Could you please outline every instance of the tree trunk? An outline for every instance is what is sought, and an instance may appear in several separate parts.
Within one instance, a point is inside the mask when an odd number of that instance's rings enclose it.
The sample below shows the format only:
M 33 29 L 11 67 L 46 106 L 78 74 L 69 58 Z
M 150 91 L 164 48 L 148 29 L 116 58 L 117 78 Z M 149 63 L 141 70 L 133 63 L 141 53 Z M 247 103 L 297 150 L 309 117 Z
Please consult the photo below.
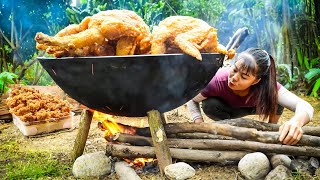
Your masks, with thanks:
M 288 0 L 282 0 L 282 14 L 283 20 L 282 33 L 284 45 L 283 47 L 284 49 L 283 63 L 286 64 L 291 64 L 290 55 L 291 42 L 290 41 L 290 33 L 289 35 L 290 29 L 289 31 L 290 26 L 289 17 L 290 19 L 289 12 Z
M 317 29 L 316 27 L 317 31 L 316 34 L 319 35 L 320 33 L 320 1 L 318 0 L 313 0 L 314 4 L 315 13 L 315 17 L 314 18 L 316 22 L 316 25 Z M 318 49 L 318 55 L 320 58 L 320 49 Z M 320 42 L 320 37 L 318 37 L 318 38 Z

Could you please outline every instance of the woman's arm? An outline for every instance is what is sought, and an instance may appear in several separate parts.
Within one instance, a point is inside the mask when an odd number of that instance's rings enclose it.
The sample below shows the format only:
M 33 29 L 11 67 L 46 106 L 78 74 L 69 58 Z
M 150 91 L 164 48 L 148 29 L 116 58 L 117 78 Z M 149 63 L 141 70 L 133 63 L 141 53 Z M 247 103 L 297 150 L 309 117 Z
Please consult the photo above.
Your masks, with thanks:
M 309 103 L 304 100 L 300 98 L 283 87 L 281 87 L 278 92 L 278 103 L 294 112 L 295 112 L 295 115 L 288 121 L 283 124 L 279 129 L 280 135 L 279 140 L 285 144 L 290 144 L 288 145 L 296 144 L 301 138 L 303 134 L 302 127 L 303 126 L 308 123 L 312 119 L 313 115 L 313 108 Z
M 191 100 L 187 102 L 187 106 L 189 111 L 191 114 L 192 119 L 195 123 L 199 123 L 203 122 L 203 117 L 202 119 L 201 111 L 199 106 L 199 102 L 200 102 L 207 98 L 205 97 L 200 93 Z

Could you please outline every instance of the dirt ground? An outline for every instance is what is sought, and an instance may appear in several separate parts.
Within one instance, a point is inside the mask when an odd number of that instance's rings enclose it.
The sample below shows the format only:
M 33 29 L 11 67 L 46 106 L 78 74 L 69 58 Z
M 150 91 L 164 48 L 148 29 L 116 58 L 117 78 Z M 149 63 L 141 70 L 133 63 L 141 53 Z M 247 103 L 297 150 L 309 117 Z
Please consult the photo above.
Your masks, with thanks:
M 79 129 L 60 131 L 53 133 L 35 136 L 36 137 L 24 137 L 22 134 L 12 122 L 7 123 L 7 122 L 0 121 L 0 141 L 2 140 L 13 139 L 20 144 L 20 148 L 23 148 L 34 151 L 44 151 L 58 154 L 61 159 L 68 160 L 70 156 L 78 130 Z M 224 179 L 242 179 L 237 169 L 237 166 L 224 166 L 213 164 L 208 164 L 200 163 L 194 166 L 196 170 L 196 175 L 191 180 Z M 105 151 L 106 143 L 103 137 L 103 132 L 98 127 L 98 121 L 93 119 L 86 144 L 84 153 L 88 153 L 100 151 Z M 166 113 L 169 123 L 185 122 L 190 121 L 188 113 L 185 106 L 181 106 L 181 107 Z M 319 99 L 307 97 L 301 97 L 303 98 L 312 104 L 315 110 L 313 121 L 307 125 L 316 126 L 320 125 L 320 103 Z M 154 179 L 152 180 L 165 179 L 157 173 L 155 174 L 149 173 L 138 174 L 143 179 Z M 146 118 L 127 118 L 118 117 L 119 121 L 130 122 L 135 122 L 143 120 L 146 123 L 143 125 L 147 125 Z M 285 110 L 280 120 L 280 124 L 289 119 L 294 113 L 286 109 Z M 118 179 L 114 173 L 105 177 L 93 178 L 94 179 Z M 247 116 L 252 119 L 257 119 L 257 116 Z M 211 119 L 205 118 L 206 123 L 212 121 Z M 67 179 L 75 179 L 71 174 Z M 76 114 L 75 118 L 76 120 L 81 116 Z M 52 179 L 63 179 L 58 177 Z

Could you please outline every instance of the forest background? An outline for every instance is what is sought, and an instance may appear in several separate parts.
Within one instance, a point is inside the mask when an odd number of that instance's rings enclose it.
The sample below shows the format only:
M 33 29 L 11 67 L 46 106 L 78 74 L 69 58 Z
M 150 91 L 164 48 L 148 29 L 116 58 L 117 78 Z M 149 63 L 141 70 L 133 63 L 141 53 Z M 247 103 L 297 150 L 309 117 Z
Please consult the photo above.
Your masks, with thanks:
M 135 0 L 131 1 L 117 0 L 0 0 L 0 85 L 1 93 L 5 92 L 10 84 L 20 83 L 28 85 L 53 85 L 53 81 L 36 59 L 37 56 L 43 56 L 44 52 L 39 51 L 35 48 L 36 44 L 34 37 L 37 32 L 42 32 L 50 35 L 54 35 L 69 24 L 79 23 L 83 18 L 104 10 L 119 9 L 133 10 L 144 19 L 151 29 L 166 17 L 177 15 L 190 16 L 201 19 L 218 29 L 218 37 L 221 44 L 226 45 L 236 30 L 243 27 L 247 27 L 250 34 L 239 48 L 238 53 L 250 47 L 257 47 L 265 49 L 277 59 L 278 80 L 290 90 L 299 90 L 299 92 L 310 96 L 319 97 L 320 81 L 320 0 L 230 0 L 226 1 L 214 0 Z

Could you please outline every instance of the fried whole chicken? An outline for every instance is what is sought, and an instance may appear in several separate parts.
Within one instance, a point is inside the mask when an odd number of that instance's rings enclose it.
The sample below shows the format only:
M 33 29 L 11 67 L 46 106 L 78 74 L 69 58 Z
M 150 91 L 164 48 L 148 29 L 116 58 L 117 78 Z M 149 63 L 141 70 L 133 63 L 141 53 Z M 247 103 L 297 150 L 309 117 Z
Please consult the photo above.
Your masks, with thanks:
M 154 27 L 152 34 L 152 39 L 151 54 L 155 54 L 176 53 L 183 52 L 197 58 L 197 59 L 202 61 L 201 52 L 215 52 L 224 54 L 228 53 L 227 49 L 222 45 L 218 43 L 217 30 L 202 20 L 187 16 L 172 16 L 165 19 L 159 23 L 159 25 Z M 230 58 L 234 52 L 235 51 L 230 51 Z
M 37 49 L 44 50 L 49 54 L 53 54 L 57 57 L 74 56 L 97 56 L 120 55 L 144 54 L 149 52 L 151 47 L 151 41 L 150 43 L 151 36 L 149 28 L 142 19 L 135 12 L 127 10 L 109 10 L 107 11 L 102 11 L 90 17 L 87 17 L 82 20 L 80 24 L 76 24 L 70 25 L 63 29 L 54 36 L 49 36 L 40 32 L 36 34 L 35 39 L 37 43 Z

